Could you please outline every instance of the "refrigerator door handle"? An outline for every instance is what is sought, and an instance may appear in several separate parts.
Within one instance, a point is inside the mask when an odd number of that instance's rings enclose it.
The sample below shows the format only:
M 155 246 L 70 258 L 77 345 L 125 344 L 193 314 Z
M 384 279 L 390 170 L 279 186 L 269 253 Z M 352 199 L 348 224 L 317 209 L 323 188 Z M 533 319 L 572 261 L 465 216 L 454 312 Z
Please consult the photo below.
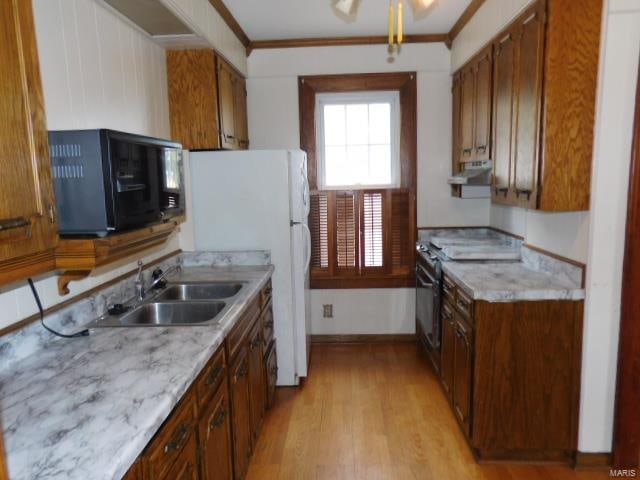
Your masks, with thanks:
M 311 251 L 312 247 L 312 241 L 310 229 L 306 223 L 302 223 L 302 224 L 304 228 L 306 239 L 306 251 L 307 257 L 305 261 L 305 273 L 309 271 L 310 264 L 312 253 Z

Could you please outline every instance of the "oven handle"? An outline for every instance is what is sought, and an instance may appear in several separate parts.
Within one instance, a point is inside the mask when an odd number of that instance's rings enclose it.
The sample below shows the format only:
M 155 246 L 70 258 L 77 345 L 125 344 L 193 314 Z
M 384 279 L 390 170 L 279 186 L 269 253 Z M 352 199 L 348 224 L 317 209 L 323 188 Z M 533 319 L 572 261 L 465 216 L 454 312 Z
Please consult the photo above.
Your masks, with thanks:
M 436 282 L 423 268 L 418 265 L 416 267 L 416 277 L 418 281 L 422 287 L 433 287 Z

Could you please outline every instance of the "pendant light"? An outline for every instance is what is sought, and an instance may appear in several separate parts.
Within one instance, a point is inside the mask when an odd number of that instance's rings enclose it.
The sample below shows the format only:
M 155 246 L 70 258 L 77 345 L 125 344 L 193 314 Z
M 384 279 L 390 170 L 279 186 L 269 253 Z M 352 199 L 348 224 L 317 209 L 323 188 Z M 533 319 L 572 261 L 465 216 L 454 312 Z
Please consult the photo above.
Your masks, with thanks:
M 397 0 L 396 7 L 394 10 L 394 0 L 390 0 L 389 5 L 388 32 L 388 50 L 389 54 L 399 53 L 400 47 L 404 39 L 403 15 L 404 13 L 403 4 L 403 0 Z

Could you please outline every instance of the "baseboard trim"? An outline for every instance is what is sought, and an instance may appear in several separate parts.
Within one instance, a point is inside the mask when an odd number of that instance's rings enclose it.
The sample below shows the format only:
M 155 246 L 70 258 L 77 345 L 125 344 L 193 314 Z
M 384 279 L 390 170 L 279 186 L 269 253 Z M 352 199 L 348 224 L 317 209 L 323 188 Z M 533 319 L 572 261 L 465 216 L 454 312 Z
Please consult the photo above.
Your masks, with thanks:
M 604 468 L 610 468 L 612 461 L 612 457 L 610 452 L 578 452 L 575 453 L 573 464 L 574 468 L 579 469 Z
M 311 344 L 353 344 L 376 343 L 388 343 L 411 342 L 416 341 L 416 334 L 357 334 L 335 335 L 311 335 Z

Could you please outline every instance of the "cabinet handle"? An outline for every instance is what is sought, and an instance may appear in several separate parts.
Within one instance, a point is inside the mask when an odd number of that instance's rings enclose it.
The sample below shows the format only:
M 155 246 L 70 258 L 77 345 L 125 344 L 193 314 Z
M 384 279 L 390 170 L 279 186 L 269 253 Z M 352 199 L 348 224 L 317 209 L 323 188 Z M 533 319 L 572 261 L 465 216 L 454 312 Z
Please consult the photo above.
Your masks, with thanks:
M 463 155 L 470 155 L 472 152 L 472 148 L 467 148 L 462 150 Z
M 187 440 L 190 428 L 188 424 L 182 423 L 176 431 L 173 437 L 170 442 L 165 445 L 164 449 L 164 453 L 166 454 L 174 450 L 179 450 L 183 447 Z
M 212 421 L 210 424 L 210 429 L 219 428 L 224 423 L 224 419 L 225 419 L 227 415 L 227 411 L 225 410 L 221 410 Z
M 443 308 L 443 318 L 446 320 L 451 320 L 452 318 L 452 314 L 448 310 L 444 310 Z
M 270 371 L 271 375 L 275 377 L 277 377 L 278 368 L 277 366 L 273 366 Z
M 495 193 L 498 194 L 502 193 L 506 198 L 509 189 L 506 187 L 495 187 Z
M 246 363 L 245 362 L 240 368 L 237 374 L 236 375 L 236 379 L 238 380 L 243 378 L 247 375 L 248 371 L 248 367 Z
M 486 145 L 482 145 L 477 147 L 476 146 L 476 151 L 480 153 L 485 153 L 487 148 Z
M 264 325 L 265 325 L 266 328 L 273 329 L 274 325 L 274 321 L 272 320 L 268 320 L 270 321 L 266 321 Z
M 462 299 L 458 299 L 457 302 L 457 306 L 463 310 L 466 311 L 468 311 L 469 305 L 469 303 Z
M 219 366 L 214 369 L 206 379 L 204 384 L 208 386 L 212 385 L 217 382 L 218 379 L 224 370 L 224 366 Z
M 455 334 L 458 338 L 462 339 L 464 337 L 464 333 L 458 328 L 455 329 Z
M 443 283 L 443 290 L 445 294 L 451 294 L 451 290 L 454 288 L 452 286 L 446 283 Z
M 13 229 L 26 227 L 31 225 L 30 221 L 24 217 L 20 217 L 16 218 L 3 220 L 0 220 L 0 232 Z
M 225 138 L 229 140 L 233 140 L 236 138 L 232 135 L 229 135 L 225 134 Z
M 265 295 L 271 295 L 272 293 L 272 289 L 273 291 L 272 287 L 269 287 L 264 290 Z
M 262 339 L 261 339 L 258 337 L 251 342 L 251 346 L 250 344 L 252 350 L 258 347 L 262 344 Z
M 519 197 L 521 196 L 519 195 L 525 195 L 527 196 L 527 200 L 529 200 L 532 194 L 532 190 L 528 189 L 516 189 L 516 196 Z

